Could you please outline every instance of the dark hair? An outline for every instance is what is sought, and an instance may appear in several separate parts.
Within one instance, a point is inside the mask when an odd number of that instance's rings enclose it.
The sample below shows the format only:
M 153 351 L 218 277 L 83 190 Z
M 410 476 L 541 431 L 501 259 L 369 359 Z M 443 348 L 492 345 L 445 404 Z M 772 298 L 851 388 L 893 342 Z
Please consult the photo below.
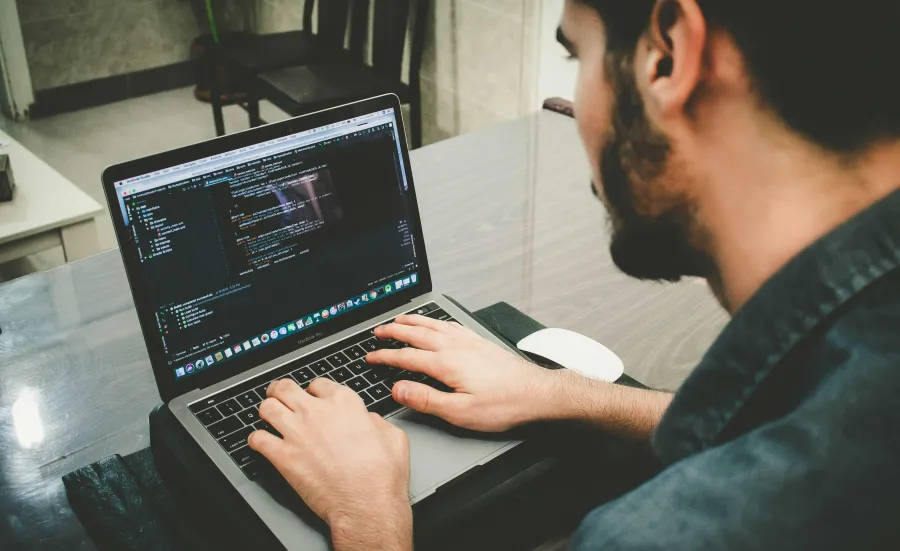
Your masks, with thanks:
M 834 0 L 697 0 L 710 27 L 723 29 L 731 35 L 742 52 L 760 99 L 792 129 L 823 147 L 839 152 L 856 152 L 880 139 L 900 137 L 900 0 L 856 0 L 849 2 Z M 599 11 L 607 32 L 608 48 L 611 55 L 632 55 L 639 39 L 646 32 L 655 0 L 579 0 Z

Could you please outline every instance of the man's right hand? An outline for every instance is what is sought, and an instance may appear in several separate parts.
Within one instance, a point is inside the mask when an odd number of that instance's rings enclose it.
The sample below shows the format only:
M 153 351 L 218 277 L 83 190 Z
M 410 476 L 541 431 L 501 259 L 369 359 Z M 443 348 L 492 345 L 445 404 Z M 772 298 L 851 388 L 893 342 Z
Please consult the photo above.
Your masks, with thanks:
M 574 420 L 586 422 L 631 438 L 648 440 L 671 401 L 671 394 L 621 386 L 587 379 L 569 370 L 547 370 L 516 356 L 459 324 L 440 321 L 417 315 L 398 316 L 394 323 L 377 327 L 374 334 L 381 339 L 389 338 L 408 343 L 415 348 L 387 349 L 368 354 L 367 361 L 389 365 L 431 376 L 454 389 L 453 393 L 442 392 L 420 383 L 399 380 L 393 387 L 393 397 L 399 403 L 413 409 L 440 417 L 457 426 L 484 432 L 501 432 L 537 420 Z
M 537 419 L 541 408 L 557 383 L 558 376 L 507 351 L 459 324 L 441 321 L 418 315 L 398 316 L 394 323 L 376 328 L 375 335 L 383 340 L 389 338 L 408 343 L 415 348 L 385 349 L 368 354 L 367 362 L 385 364 L 428 375 L 453 388 L 455 393 L 441 392 L 418 382 L 400 381 L 393 386 L 393 397 L 399 403 L 413 409 L 440 417 L 457 426 L 484 432 L 501 432 Z

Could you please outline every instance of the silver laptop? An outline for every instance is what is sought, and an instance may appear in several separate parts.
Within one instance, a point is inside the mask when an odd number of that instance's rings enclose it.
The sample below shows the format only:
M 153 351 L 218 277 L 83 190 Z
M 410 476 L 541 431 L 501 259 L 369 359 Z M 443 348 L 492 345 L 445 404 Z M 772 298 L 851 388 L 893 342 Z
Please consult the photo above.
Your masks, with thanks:
M 366 364 L 366 352 L 405 344 L 375 339 L 372 328 L 411 311 L 442 320 L 455 320 L 502 346 L 506 346 L 432 287 L 398 98 L 389 94 L 110 167 L 103 172 L 103 183 L 159 393 L 186 430 L 287 549 L 328 549 L 328 535 L 296 499 L 284 499 L 283 482 L 268 462 L 249 449 L 246 437 L 256 429 L 278 432 L 258 417 L 258 406 L 270 381 L 289 377 L 305 388 L 315 377 L 328 377 L 355 390 L 368 407 L 407 431 L 412 461 L 410 497 L 415 504 L 459 475 L 512 449 L 518 442 L 455 430 L 399 406 L 391 397 L 390 385 L 403 378 L 441 387 L 438 381 L 399 369 Z

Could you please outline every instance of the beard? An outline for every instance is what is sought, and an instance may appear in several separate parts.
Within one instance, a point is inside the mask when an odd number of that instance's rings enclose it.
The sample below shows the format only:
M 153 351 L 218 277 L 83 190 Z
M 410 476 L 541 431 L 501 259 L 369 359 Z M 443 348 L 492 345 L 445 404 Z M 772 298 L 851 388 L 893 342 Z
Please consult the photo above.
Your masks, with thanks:
M 672 149 L 668 140 L 647 117 L 643 101 L 631 75 L 630 64 L 611 63 L 609 67 L 622 67 L 612 80 L 615 91 L 612 128 L 600 156 L 600 172 L 605 205 L 609 213 L 612 229 L 610 252 L 614 263 L 623 273 L 639 279 L 677 282 L 684 276 L 712 277 L 714 270 L 711 258 L 695 244 L 697 234 L 693 207 L 689 197 L 666 190 L 666 180 L 672 181 L 676 176 L 670 162 Z

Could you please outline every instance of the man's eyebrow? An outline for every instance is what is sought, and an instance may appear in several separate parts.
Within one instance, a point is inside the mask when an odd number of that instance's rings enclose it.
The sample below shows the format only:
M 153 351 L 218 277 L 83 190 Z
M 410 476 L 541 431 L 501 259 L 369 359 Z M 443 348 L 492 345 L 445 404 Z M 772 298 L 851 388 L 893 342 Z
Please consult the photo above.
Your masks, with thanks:
M 557 41 L 568 51 L 570 55 L 575 55 L 575 49 L 574 45 L 566 36 L 563 31 L 561 27 L 557 27 L 556 37 Z

